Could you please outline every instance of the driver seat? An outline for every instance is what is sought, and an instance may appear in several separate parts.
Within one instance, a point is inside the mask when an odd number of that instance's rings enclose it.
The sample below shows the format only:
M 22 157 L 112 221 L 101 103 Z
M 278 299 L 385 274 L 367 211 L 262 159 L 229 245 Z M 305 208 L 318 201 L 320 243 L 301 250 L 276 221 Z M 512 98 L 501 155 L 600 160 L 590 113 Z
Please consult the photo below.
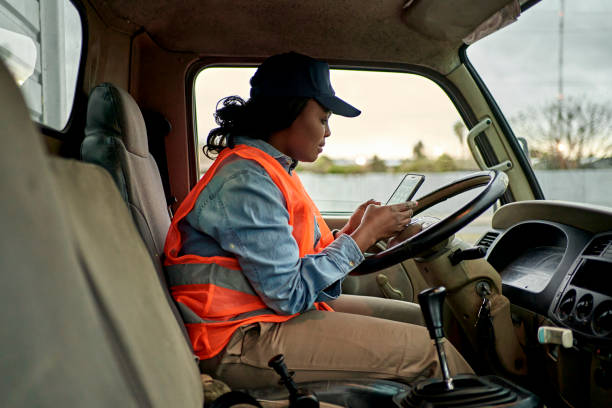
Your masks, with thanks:
M 102 83 L 91 91 L 88 102 L 85 136 L 81 146 L 81 156 L 84 161 L 100 165 L 110 173 L 129 208 L 135 222 L 151 255 L 161 270 L 161 261 L 166 235 L 170 225 L 170 216 L 167 207 L 159 170 L 155 160 L 149 151 L 146 125 L 140 109 L 135 101 L 128 92 L 110 83 Z
M 163 252 L 166 235 L 170 225 L 170 216 L 158 167 L 154 158 L 149 151 L 147 128 L 142 113 L 136 102 L 128 92 L 110 83 L 102 83 L 91 91 L 88 102 L 85 133 L 85 137 L 81 146 L 81 156 L 83 161 L 101 166 L 110 173 L 130 211 L 133 219 L 152 259 L 162 287 L 167 288 L 162 262 Z M 181 317 L 176 305 L 168 291 L 164 290 L 165 297 L 176 318 L 179 323 L 187 342 L 191 345 Z

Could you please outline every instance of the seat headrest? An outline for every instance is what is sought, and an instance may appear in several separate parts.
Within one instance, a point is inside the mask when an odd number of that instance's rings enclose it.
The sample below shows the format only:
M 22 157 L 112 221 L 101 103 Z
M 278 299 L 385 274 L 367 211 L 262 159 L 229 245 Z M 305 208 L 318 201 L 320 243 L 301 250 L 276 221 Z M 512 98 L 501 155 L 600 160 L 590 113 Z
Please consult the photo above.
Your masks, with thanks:
M 102 134 L 114 136 L 122 140 L 127 150 L 132 153 L 144 157 L 149 156 L 146 128 L 140 108 L 130 94 L 124 90 L 110 83 L 102 83 L 91 91 L 88 103 L 86 128 L 84 132 L 86 136 Z

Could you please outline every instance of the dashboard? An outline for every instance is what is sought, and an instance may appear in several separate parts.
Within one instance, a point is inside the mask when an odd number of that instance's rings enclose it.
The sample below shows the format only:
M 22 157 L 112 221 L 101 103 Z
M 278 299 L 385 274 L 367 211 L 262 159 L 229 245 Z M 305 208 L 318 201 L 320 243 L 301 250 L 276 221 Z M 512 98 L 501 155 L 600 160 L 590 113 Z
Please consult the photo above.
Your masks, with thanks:
M 609 352 L 612 345 L 612 209 L 564 202 L 536 201 L 528 201 L 505 205 L 497 211 L 492 222 L 492 229 L 483 236 L 478 244 L 487 247 L 487 260 L 501 275 L 504 293 L 513 304 L 547 317 L 557 325 L 573 330 L 576 347 Z

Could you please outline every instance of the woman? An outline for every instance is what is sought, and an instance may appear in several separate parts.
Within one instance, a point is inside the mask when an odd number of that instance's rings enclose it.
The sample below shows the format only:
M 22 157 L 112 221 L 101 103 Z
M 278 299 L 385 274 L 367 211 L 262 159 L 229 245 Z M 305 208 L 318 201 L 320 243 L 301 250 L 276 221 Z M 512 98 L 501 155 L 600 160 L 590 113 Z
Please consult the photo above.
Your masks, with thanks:
M 329 80 L 329 66 L 325 63 L 294 52 L 270 57 L 260 66 L 251 80 L 251 98 L 246 102 L 237 97 L 225 98 L 215 114 L 218 127 L 210 132 L 205 149 L 207 155 L 218 154 L 215 162 L 182 203 L 173 220 L 166 243 L 166 267 L 172 294 L 180 308 L 196 354 L 202 359 L 201 368 L 235 387 L 251 387 L 276 384 L 275 374 L 267 367 L 268 359 L 283 352 L 287 365 L 298 373 L 297 381 L 365 376 L 411 381 L 440 374 L 434 351 L 425 328 L 405 322 L 414 319 L 414 305 L 390 300 L 340 296 L 342 279 L 363 260 L 363 252 L 379 240 L 390 238 L 401 232 L 410 221 L 413 203 L 384 206 L 371 200 L 361 205 L 341 230 L 332 234 L 293 170 L 299 161 L 315 162 L 331 132 L 328 123 L 331 112 L 352 118 L 361 112 L 335 96 Z M 472 371 L 451 345 L 446 350 L 454 373 Z

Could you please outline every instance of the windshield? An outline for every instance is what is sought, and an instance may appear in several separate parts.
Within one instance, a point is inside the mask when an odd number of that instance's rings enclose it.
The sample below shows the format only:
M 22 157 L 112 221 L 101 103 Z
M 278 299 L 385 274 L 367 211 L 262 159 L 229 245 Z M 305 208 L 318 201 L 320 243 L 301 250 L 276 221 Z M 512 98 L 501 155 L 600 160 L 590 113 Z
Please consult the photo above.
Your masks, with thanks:
M 530 161 L 546 198 L 612 206 L 612 68 L 612 55 L 609 44 L 612 33 L 612 2 L 605 0 L 566 1 L 562 0 L 544 0 L 529 9 L 513 24 L 477 42 L 467 49 L 468 58 L 492 94 L 522 145 L 527 147 Z

